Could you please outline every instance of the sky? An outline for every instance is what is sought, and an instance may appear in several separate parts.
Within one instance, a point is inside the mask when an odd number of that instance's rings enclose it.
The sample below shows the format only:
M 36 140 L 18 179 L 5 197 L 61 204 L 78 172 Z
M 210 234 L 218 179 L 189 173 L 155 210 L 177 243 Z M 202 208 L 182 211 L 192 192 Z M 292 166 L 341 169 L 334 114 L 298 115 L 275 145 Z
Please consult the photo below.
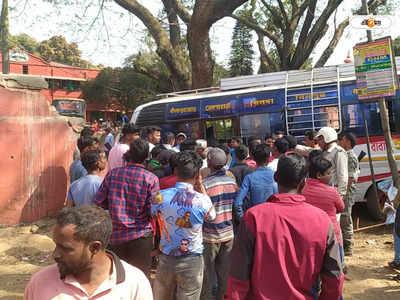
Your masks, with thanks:
M 98 3 L 103 0 L 54 0 L 58 9 L 52 4 L 45 0 L 9 0 L 10 12 L 10 34 L 26 33 L 39 41 L 47 39 L 55 35 L 64 35 L 68 42 L 76 42 L 82 52 L 82 57 L 92 63 L 115 67 L 122 65 L 126 57 L 146 48 L 143 38 L 145 29 L 142 23 L 134 16 L 116 4 L 112 1 L 105 1 L 105 10 L 99 10 L 97 5 L 87 5 L 91 3 Z M 223 18 L 211 28 L 212 48 L 216 54 L 217 62 L 226 66 L 229 58 L 232 31 L 235 24 L 234 20 L 230 18 Z M 342 64 L 348 53 L 356 43 L 366 40 L 365 31 L 348 27 L 334 53 L 328 61 L 327 65 Z M 392 18 L 392 25 L 389 29 L 382 31 L 374 31 L 374 37 L 390 35 L 394 38 L 400 35 L 400 8 L 396 8 L 392 15 L 398 16 Z M 337 18 L 338 23 L 351 14 L 351 10 L 356 5 L 361 5 L 361 0 L 345 0 L 338 9 Z M 330 40 L 330 35 L 326 35 L 314 50 L 313 55 L 315 63 Z M 157 16 L 161 6 L 159 0 L 140 0 L 147 7 Z M 81 5 L 65 6 L 60 3 L 80 1 Z M 258 67 L 257 60 L 258 54 L 256 54 L 255 65 L 255 71 Z M 257 46 L 254 39 L 254 48 L 258 53 Z M 333 28 L 333 20 L 330 20 L 330 27 Z

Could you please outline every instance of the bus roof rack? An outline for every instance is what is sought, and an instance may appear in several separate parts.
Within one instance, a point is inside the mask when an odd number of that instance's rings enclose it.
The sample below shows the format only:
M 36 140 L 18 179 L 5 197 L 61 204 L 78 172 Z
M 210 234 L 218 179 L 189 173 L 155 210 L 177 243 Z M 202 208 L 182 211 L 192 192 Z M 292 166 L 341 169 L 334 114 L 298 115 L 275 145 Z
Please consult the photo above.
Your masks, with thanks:
M 352 63 L 345 64 L 335 65 L 312 69 L 302 70 L 294 70 L 268 73 L 228 78 L 221 78 L 220 89 L 222 91 L 226 91 L 247 88 L 258 87 L 281 86 L 289 85 L 289 87 L 299 86 L 310 83 L 310 77 L 313 77 L 314 84 L 323 83 L 331 81 L 337 81 L 337 76 L 339 73 L 339 80 L 349 80 L 349 78 L 355 77 L 354 64 Z M 395 59 L 397 67 L 400 71 L 400 57 L 396 57 Z M 290 82 L 286 82 L 287 74 L 291 78 Z
M 285 88 L 291 88 L 310 84 L 310 79 L 312 76 L 312 81 L 314 85 L 323 84 L 339 80 L 338 81 L 355 79 L 354 63 L 348 63 L 346 64 L 334 65 L 304 70 L 295 70 L 275 72 L 268 73 L 227 78 L 222 78 L 219 87 L 212 87 L 166 93 L 156 95 L 160 98 L 166 98 L 200 94 L 208 94 L 221 91 L 229 91 L 248 88 L 276 87 Z M 400 70 L 400 56 L 395 58 L 397 69 Z M 287 77 L 289 77 L 290 81 L 287 81 Z
M 190 90 L 186 90 L 174 92 L 159 94 L 157 94 L 157 98 L 158 97 L 166 98 L 179 96 L 193 94 L 203 94 L 212 93 L 216 91 L 220 91 L 220 87 L 208 87 L 210 88 L 205 88 Z

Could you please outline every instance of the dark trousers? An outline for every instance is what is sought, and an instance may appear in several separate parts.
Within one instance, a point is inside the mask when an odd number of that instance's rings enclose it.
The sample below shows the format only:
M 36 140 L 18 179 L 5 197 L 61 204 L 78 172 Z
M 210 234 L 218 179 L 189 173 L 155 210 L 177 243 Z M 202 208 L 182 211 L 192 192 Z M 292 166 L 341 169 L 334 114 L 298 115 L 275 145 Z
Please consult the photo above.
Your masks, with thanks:
M 114 252 L 118 256 L 125 261 L 133 266 L 137 267 L 145 273 L 145 275 L 149 277 L 151 269 L 151 252 L 153 248 L 153 233 L 147 233 L 143 237 L 120 244 L 116 245 L 109 245 L 110 250 Z

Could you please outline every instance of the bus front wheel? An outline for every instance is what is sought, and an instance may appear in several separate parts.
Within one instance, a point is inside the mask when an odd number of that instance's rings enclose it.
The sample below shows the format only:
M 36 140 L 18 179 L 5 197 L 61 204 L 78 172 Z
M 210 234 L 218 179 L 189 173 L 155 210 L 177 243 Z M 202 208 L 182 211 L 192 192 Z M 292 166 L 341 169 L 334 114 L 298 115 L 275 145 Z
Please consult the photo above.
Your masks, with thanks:
M 366 195 L 367 201 L 367 206 L 369 214 L 373 219 L 377 221 L 381 221 L 385 219 L 384 208 L 384 204 L 386 200 L 386 194 L 382 191 L 378 189 L 377 192 L 378 196 L 378 200 L 376 197 L 372 187 L 370 187 Z

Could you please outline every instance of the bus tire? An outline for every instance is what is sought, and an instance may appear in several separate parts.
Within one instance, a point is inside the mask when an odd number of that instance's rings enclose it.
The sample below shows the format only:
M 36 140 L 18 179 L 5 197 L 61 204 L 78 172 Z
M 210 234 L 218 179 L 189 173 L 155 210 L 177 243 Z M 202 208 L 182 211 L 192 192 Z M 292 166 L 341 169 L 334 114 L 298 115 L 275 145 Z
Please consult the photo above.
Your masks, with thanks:
M 377 194 L 378 192 L 378 200 L 374 194 L 373 188 L 371 187 L 370 186 L 366 195 L 367 202 L 367 206 L 369 214 L 373 219 L 377 221 L 381 221 L 385 219 L 385 215 L 383 209 L 385 201 L 386 195 L 384 192 L 378 189 Z

